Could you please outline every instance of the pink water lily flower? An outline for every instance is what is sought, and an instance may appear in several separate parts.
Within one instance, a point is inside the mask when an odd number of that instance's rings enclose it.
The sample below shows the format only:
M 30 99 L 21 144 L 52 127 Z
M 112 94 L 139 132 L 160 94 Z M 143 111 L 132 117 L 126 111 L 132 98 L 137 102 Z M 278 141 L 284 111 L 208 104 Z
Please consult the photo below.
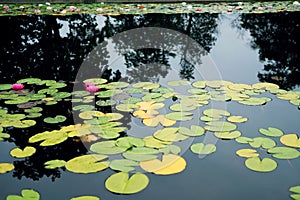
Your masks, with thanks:
M 100 91 L 99 90 L 99 88 L 97 86 L 93 85 L 92 86 L 86 87 L 86 90 L 93 93 L 94 92 Z
M 85 82 L 87 83 L 84 83 L 85 88 L 86 87 L 95 86 L 95 84 L 89 82 Z
M 12 89 L 18 91 L 16 90 L 21 90 L 25 87 L 23 86 L 25 85 L 16 83 L 12 85 Z
M 8 7 L 10 6 L 6 5 L 2 7 L 7 10 L 10 8 Z

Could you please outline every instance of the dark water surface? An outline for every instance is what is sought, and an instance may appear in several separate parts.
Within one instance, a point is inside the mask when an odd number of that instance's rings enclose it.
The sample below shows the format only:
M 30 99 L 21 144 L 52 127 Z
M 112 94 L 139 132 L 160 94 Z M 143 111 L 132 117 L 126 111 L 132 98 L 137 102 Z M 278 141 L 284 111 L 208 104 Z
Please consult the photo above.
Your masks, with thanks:
M 272 82 L 287 90 L 298 90 L 300 82 L 300 12 L 292 13 L 248 14 L 178 14 L 174 15 L 162 14 L 107 16 L 78 15 L 66 16 L 30 16 L 0 17 L 2 37 L 0 39 L 0 83 L 13 83 L 22 78 L 34 77 L 75 82 L 76 77 L 81 76 L 79 69 L 86 58 L 95 47 L 102 44 L 101 59 L 90 63 L 97 65 L 103 78 L 113 81 L 124 80 L 130 82 L 151 81 L 163 84 L 170 80 L 183 79 L 193 81 L 200 79 L 210 78 L 210 71 L 216 71 L 215 77 L 238 83 Z M 12 128 L 5 131 L 11 134 L 11 138 L 0 143 L 0 162 L 11 162 L 16 166 L 12 172 L 0 175 L 0 199 L 5 199 L 8 194 L 18 194 L 23 188 L 31 188 L 40 192 L 42 199 L 63 200 L 82 195 L 97 195 L 103 200 L 131 200 L 136 199 L 147 200 L 154 199 L 161 200 L 170 199 L 174 200 L 227 199 L 267 199 L 278 200 L 289 199 L 289 187 L 300 184 L 300 159 L 288 160 L 277 160 L 278 166 L 275 171 L 268 173 L 260 173 L 249 170 L 244 165 L 244 159 L 236 155 L 236 150 L 248 147 L 231 140 L 217 140 L 217 152 L 202 159 L 188 150 L 182 155 L 187 160 L 187 168 L 182 173 L 168 176 L 148 175 L 151 183 L 145 190 L 134 195 L 115 195 L 105 189 L 104 184 L 107 177 L 114 172 L 109 169 L 98 173 L 85 175 L 72 173 L 61 169 L 53 170 L 44 169 L 43 163 L 52 159 L 67 160 L 89 152 L 82 144 L 69 140 L 53 147 L 41 147 L 34 156 L 24 159 L 13 159 L 8 152 L 15 147 L 25 147 L 29 137 L 44 129 L 43 125 L 22 130 Z M 245 136 L 254 137 L 260 136 L 258 128 L 277 127 L 287 133 L 300 133 L 299 109 L 287 102 L 270 96 L 274 100 L 263 106 L 245 106 L 232 101 L 226 104 L 226 109 L 234 115 L 242 115 L 249 118 L 249 122 L 238 124 L 238 128 Z M 178 44 L 184 44 L 183 40 L 173 38 L 163 40 L 167 50 L 150 48 L 144 49 L 135 49 L 121 40 L 116 40 L 113 36 L 119 33 L 141 27 L 158 27 L 167 28 L 190 37 L 202 47 L 198 52 L 192 52 L 193 57 L 185 57 L 185 49 L 178 48 Z M 44 109 L 49 114 L 64 113 L 72 105 L 66 104 Z M 131 123 L 131 131 L 140 128 Z M 261 151 L 264 156 L 271 156 Z M 123 48 L 128 50 L 124 55 Z M 198 63 L 197 67 L 190 63 Z

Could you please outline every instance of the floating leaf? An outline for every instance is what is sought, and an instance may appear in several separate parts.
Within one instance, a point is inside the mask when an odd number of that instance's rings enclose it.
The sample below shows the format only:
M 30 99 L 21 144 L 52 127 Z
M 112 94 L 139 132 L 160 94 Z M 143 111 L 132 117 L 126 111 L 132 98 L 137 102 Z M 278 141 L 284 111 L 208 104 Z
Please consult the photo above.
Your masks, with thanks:
M 128 99 L 124 99 L 120 101 L 122 104 L 135 104 L 142 101 L 140 98 L 134 97 L 129 97 Z
M 154 159 L 158 157 L 158 155 L 152 154 L 141 154 L 129 152 L 127 152 L 129 151 L 125 152 L 122 154 L 124 158 L 131 160 L 140 162 L 141 161 L 150 160 Z
M 241 157 L 249 158 L 254 157 L 258 157 L 259 155 L 255 149 L 241 149 L 237 151 L 236 150 L 236 154 Z
M 12 85 L 10 84 L 0 84 L 0 90 L 7 90 L 11 89 Z
M 262 98 L 256 97 L 253 97 L 239 101 L 238 102 L 245 105 L 255 106 L 258 105 L 263 105 L 267 103 L 267 102 L 271 100 L 270 98 Z
M 44 131 L 46 132 L 39 133 L 29 138 L 29 143 L 33 143 L 43 141 L 40 145 L 41 146 L 50 146 L 55 145 L 61 143 L 66 140 L 67 140 L 68 136 L 68 133 L 60 131 L 55 130 L 50 132 L 48 131 Z
M 261 148 L 267 149 L 272 148 L 276 146 L 276 142 L 273 140 L 269 138 L 259 137 L 253 138 L 253 141 L 249 142 L 249 144 L 254 148 L 258 148 L 263 147 Z
M 0 141 L 1 141 L 5 138 L 9 138 L 10 136 L 10 135 L 6 133 L 2 133 L 0 130 Z M 0 127 L 0 129 L 1 129 L 1 128 Z
M 230 122 L 238 123 L 242 123 L 248 121 L 248 118 L 247 118 L 240 116 L 231 116 L 226 119 Z
M 79 197 L 74 197 L 69 200 L 100 200 L 100 198 L 96 196 L 77 196 Z
M 158 130 L 152 135 L 157 139 L 163 141 L 170 142 L 174 142 L 184 140 L 188 138 L 188 136 L 183 135 L 179 133 L 178 132 L 179 129 L 177 128 L 165 128 L 163 129 Z
M 3 174 L 13 170 L 14 169 L 14 165 L 10 163 L 0 163 L 0 174 Z
M 21 83 L 24 84 L 22 83 L 33 84 L 38 84 L 43 83 L 41 79 L 39 78 L 24 78 L 26 79 L 21 79 L 17 81 L 17 83 Z
M 179 127 L 179 128 L 178 132 L 182 134 L 182 135 L 191 136 L 200 136 L 204 134 L 205 132 L 204 128 L 200 126 L 195 125 L 191 125 L 191 128 L 189 129 L 185 127 Z
M 259 131 L 260 133 L 267 136 L 278 137 L 282 136 L 283 134 L 283 133 L 280 129 L 272 127 L 267 128 L 269 129 L 260 128 Z
M 116 104 L 116 101 L 112 100 L 100 100 L 96 102 L 96 105 L 101 106 L 111 106 Z
M 228 111 L 219 109 L 207 109 L 203 111 L 203 114 L 207 116 L 212 118 L 216 118 L 218 119 L 224 116 L 230 116 L 230 113 Z
M 175 174 L 181 172 L 185 169 L 186 165 L 186 161 L 181 157 L 179 155 L 171 154 L 163 154 L 162 156 L 162 160 L 156 159 L 146 161 L 142 161 L 140 164 L 141 168 L 148 172 L 149 172 L 160 175 L 164 175 Z
M 143 139 L 145 143 L 145 146 L 151 148 L 162 148 L 166 147 L 166 144 L 172 143 L 170 142 L 165 142 L 157 139 L 152 136 L 148 136 L 144 138 Z
M 246 167 L 254 171 L 261 172 L 270 172 L 276 169 L 277 165 L 276 161 L 273 160 L 269 158 L 263 158 L 262 160 L 258 157 L 250 157 L 252 158 L 248 158 L 245 162 Z
M 180 121 L 187 121 L 193 119 L 193 113 L 187 112 L 172 112 L 167 114 L 166 113 L 165 117 L 171 120 Z
M 245 84 L 231 84 L 227 86 L 229 89 L 241 92 L 242 91 L 246 90 L 247 88 L 248 90 L 252 89 L 252 86 Z
M 160 124 L 165 127 L 174 125 L 177 122 L 174 120 L 168 119 L 164 116 L 166 115 L 157 115 L 157 116 L 150 118 L 143 119 L 143 123 L 147 126 L 154 127 L 158 126 Z
M 179 154 L 181 152 L 181 148 L 179 146 L 175 145 L 168 145 L 164 148 L 162 148 L 158 150 L 164 154 Z
M 235 141 L 242 144 L 248 144 L 249 142 L 253 142 L 253 139 L 248 137 L 244 137 L 243 136 L 236 138 Z
M 58 160 L 58 159 L 56 160 L 51 160 L 44 163 L 46 169 L 53 169 L 57 168 L 64 167 L 66 163 L 66 161 L 62 160 Z
M 206 130 L 216 132 L 226 132 L 235 130 L 238 127 L 234 124 L 229 122 L 221 121 L 212 121 L 210 122 L 206 122 L 207 126 L 204 127 Z
M 96 153 L 103 154 L 118 154 L 126 151 L 127 147 L 121 147 L 116 145 L 116 141 L 100 141 L 102 142 L 93 143 L 95 144 L 91 145 L 90 150 Z
M 63 99 L 71 96 L 71 93 L 67 92 L 58 92 L 54 94 L 52 94 L 52 97 L 55 99 Z
M 149 183 L 149 179 L 145 174 L 139 173 L 140 172 L 133 174 L 129 179 L 129 174 L 126 172 L 120 172 L 110 176 L 105 182 L 105 187 L 110 191 L 114 193 L 123 194 L 132 194 L 137 193 L 141 191 L 146 188 Z
M 295 100 L 299 98 L 299 95 L 298 95 L 294 93 L 285 93 L 283 94 L 279 94 L 275 95 L 277 96 L 277 98 L 284 100 Z
M 299 200 L 300 198 L 300 186 L 292 186 L 294 187 L 290 187 L 289 190 L 290 192 L 297 193 L 295 194 L 291 194 L 290 197 L 296 200 Z
M 118 82 L 111 82 L 106 85 L 105 88 L 110 89 L 124 88 L 128 87 L 129 83 L 124 82 L 120 81 Z
M 234 139 L 240 137 L 242 135 L 240 131 L 234 131 L 232 132 L 214 132 L 214 134 L 217 138 L 224 139 Z
M 300 156 L 300 152 L 297 150 L 293 148 L 287 147 L 276 147 L 268 149 L 268 153 L 271 153 L 273 157 L 280 159 L 294 159 L 299 157 Z
M 53 124 L 63 122 L 67 119 L 66 117 L 61 115 L 57 115 L 57 116 L 53 118 L 51 117 L 44 118 L 44 122 Z
M 23 189 L 21 192 L 22 196 L 16 195 L 8 195 L 6 199 L 7 200 L 39 200 L 40 198 L 40 194 L 36 191 L 32 189 Z
M 11 100 L 7 100 L 3 103 L 8 104 L 21 104 L 26 103 L 31 100 L 29 97 L 23 96 L 19 96 L 14 99 Z
M 195 81 L 197 82 L 193 82 L 192 85 L 193 86 L 197 88 L 202 88 L 202 89 L 206 87 L 206 82 L 204 81 Z
M 120 111 L 127 112 L 133 112 L 135 108 L 136 109 L 139 107 L 135 104 L 120 104 L 116 106 L 116 109 Z
M 91 105 L 77 105 L 79 106 L 75 106 L 74 105 L 73 110 L 79 110 L 83 112 L 84 111 L 91 111 L 95 109 L 95 107 Z
M 191 82 L 184 80 L 173 80 L 175 81 L 170 81 L 169 80 L 168 85 L 173 86 L 186 86 L 191 84 Z
M 22 158 L 29 157 L 35 153 L 36 151 L 36 149 L 35 148 L 30 146 L 27 146 L 23 149 L 25 150 L 23 150 L 19 148 L 15 148 L 10 151 L 10 155 L 17 158 Z
M 300 139 L 299 139 L 297 134 L 288 134 L 281 136 L 280 141 L 283 144 L 287 146 L 292 147 L 300 148 Z
M 88 111 L 81 112 L 79 115 L 80 118 L 83 119 L 93 119 L 95 117 L 100 117 L 104 116 L 104 113 L 103 113 L 99 111 L 87 110 Z
M 252 85 L 252 88 L 259 89 L 263 89 L 270 90 L 279 89 L 279 86 L 273 83 L 263 82 L 259 83 L 256 83 Z
M 119 171 L 126 172 L 134 171 L 136 169 L 133 167 L 139 166 L 139 163 L 135 161 L 131 160 L 123 159 L 119 159 L 117 160 L 112 160 L 110 163 L 109 167 L 113 170 Z
M 96 85 L 100 85 L 105 83 L 108 81 L 106 79 L 98 78 L 89 78 L 91 79 L 87 79 L 82 82 L 87 83 L 91 83 Z
M 95 154 L 87 154 L 89 155 L 85 155 L 77 157 L 76 157 L 66 162 L 65 166 L 67 170 L 68 170 L 75 173 L 92 173 L 104 170 L 104 169 L 108 168 L 109 164 L 109 162 L 107 161 L 102 161 L 108 158 L 109 157 L 105 155 Z
M 192 105 L 188 105 L 181 103 L 177 103 L 179 104 L 174 104 L 170 106 L 170 110 L 175 111 L 181 111 L 179 112 L 187 111 L 191 111 L 196 109 L 197 107 Z
M 198 154 L 206 154 L 204 155 L 210 154 L 216 151 L 216 146 L 212 144 L 206 144 L 199 142 L 201 143 L 196 143 L 192 145 L 191 146 L 190 148 L 193 153 Z
M 125 137 L 124 137 L 117 139 L 116 144 L 116 146 L 128 149 L 134 146 L 137 147 L 143 147 L 145 143 L 143 139 L 135 137 L 129 136 Z

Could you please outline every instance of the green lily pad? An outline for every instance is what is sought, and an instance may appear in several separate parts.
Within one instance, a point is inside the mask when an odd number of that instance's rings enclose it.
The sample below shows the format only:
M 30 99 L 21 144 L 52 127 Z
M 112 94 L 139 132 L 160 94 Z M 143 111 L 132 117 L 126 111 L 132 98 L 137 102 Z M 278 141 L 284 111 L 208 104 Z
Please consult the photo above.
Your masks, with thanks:
M 58 92 L 54 94 L 52 94 L 52 97 L 55 99 L 63 99 L 71 96 L 71 93 L 67 92 Z
M 294 187 L 290 187 L 289 190 L 289 191 L 294 193 L 296 194 L 292 194 L 289 196 L 293 199 L 298 200 L 300 199 L 300 186 L 292 186 Z
M 92 83 L 96 85 L 100 85 L 105 83 L 108 81 L 106 79 L 98 78 L 89 78 L 91 79 L 87 79 L 82 82 L 87 83 Z
M 116 104 L 116 101 L 112 100 L 98 100 L 100 101 L 96 101 L 96 105 L 101 106 L 111 106 Z
M 204 115 L 200 117 L 200 120 L 204 122 L 217 121 L 220 119 L 209 117 Z
M 100 91 L 95 93 L 95 96 L 96 94 L 98 98 L 107 98 L 112 97 L 117 94 L 122 93 L 123 91 L 119 89 L 111 89 L 113 90 Z
M 299 157 L 300 156 L 300 152 L 297 150 L 293 148 L 287 147 L 276 147 L 268 149 L 268 153 L 271 153 L 273 157 L 280 159 L 294 159 Z
M 270 98 L 266 98 L 266 97 L 264 98 L 256 97 L 253 97 L 239 101 L 238 102 L 245 105 L 255 106 L 259 105 L 263 105 L 267 103 L 267 102 L 271 100 Z
M 149 182 L 149 178 L 144 174 L 138 172 L 129 177 L 129 174 L 126 172 L 120 172 L 110 176 L 105 182 L 105 187 L 110 191 L 114 193 L 121 194 L 132 194 L 137 193 L 143 190 L 148 186 Z
M 109 157 L 105 155 L 95 154 L 88 154 L 82 156 L 76 157 L 66 162 L 65 166 L 67 170 L 68 170 L 75 173 L 84 173 L 84 174 L 88 173 L 92 173 L 104 170 L 104 169 L 108 168 L 109 164 L 109 162 L 107 161 L 103 161 L 105 160 Z
M 273 159 L 267 158 L 263 158 L 262 160 L 258 157 L 250 157 L 252 158 L 248 158 L 245 162 L 246 167 L 254 171 L 261 172 L 270 172 L 276 169 L 277 167 L 277 163 Z
M 282 136 L 284 134 L 283 131 L 280 130 L 280 129 L 272 127 L 267 128 L 269 129 L 260 128 L 259 131 L 260 133 L 267 136 L 278 137 Z
M 237 151 L 236 150 L 236 154 L 241 157 L 249 158 L 254 157 L 258 157 L 259 155 L 255 149 L 241 149 Z
M 238 123 L 242 123 L 248 121 L 248 118 L 241 116 L 231 116 L 226 119 L 230 122 Z
M 143 139 L 142 138 L 138 138 L 130 136 L 126 136 L 128 137 L 124 137 L 117 139 L 116 144 L 119 148 L 120 147 L 128 149 L 134 146 L 137 147 L 143 147 L 145 143 Z
M 125 88 L 124 91 L 130 94 L 140 94 L 144 91 L 143 88 L 132 88 L 128 87 L 130 88 Z
M 193 86 L 197 88 L 199 88 L 204 89 L 206 86 L 206 82 L 204 81 L 195 81 L 197 82 L 193 82 L 192 85 Z
M 57 159 L 55 160 L 51 160 L 44 163 L 46 169 L 54 169 L 62 167 L 64 167 L 66 163 L 67 162 L 63 160 L 59 160 Z
M 261 147 L 265 149 L 269 149 L 272 148 L 276 146 L 276 142 L 273 140 L 269 138 L 261 137 L 257 137 L 252 139 L 254 140 L 250 142 L 249 141 L 250 146 L 252 146 L 254 148 L 259 148 Z
M 25 150 L 23 150 L 19 148 L 15 148 L 10 151 L 10 155 L 17 158 L 23 158 L 32 156 L 36 151 L 36 149 L 35 148 L 30 146 L 27 146 L 23 149 Z
M 31 100 L 29 97 L 23 96 L 19 96 L 14 99 L 11 100 L 7 100 L 3 103 L 8 104 L 21 104 L 26 103 Z
M 9 163 L 0 163 L 0 174 L 3 174 L 11 171 L 15 168 L 13 164 Z
M 0 84 L 0 90 L 7 90 L 11 89 L 12 85 L 10 84 Z
M 227 111 L 219 109 L 207 109 L 203 111 L 203 114 L 207 116 L 212 118 L 216 118 L 218 119 L 224 116 L 230 116 L 230 113 Z
M 201 143 L 196 143 L 192 145 L 191 146 L 190 148 L 193 153 L 198 154 L 202 154 L 206 155 L 214 153 L 216 150 L 216 146 L 213 144 L 206 144 L 199 142 Z
M 6 133 L 2 133 L 0 130 L 0 141 L 1 141 L 5 138 L 10 138 L 10 135 Z M 1 129 L 1 128 L 0 127 L 0 129 Z
M 78 197 L 74 197 L 69 200 L 100 200 L 100 198 L 96 196 L 76 196 Z
M 82 112 L 87 111 L 91 111 L 95 109 L 95 107 L 91 105 L 76 105 L 78 106 L 74 106 L 73 109 L 74 110 L 80 110 Z
M 103 154 L 118 154 L 126 151 L 127 148 L 125 147 L 120 147 L 116 145 L 116 141 L 100 141 L 102 142 L 93 143 L 95 144 L 91 145 L 90 150 L 96 153 Z
M 143 154 L 128 152 L 129 151 L 122 153 L 122 156 L 127 159 L 129 160 L 138 161 L 138 162 L 143 161 L 150 160 L 154 159 L 158 157 L 158 155 L 152 154 Z
M 45 94 L 52 95 L 57 93 L 58 91 L 58 89 L 54 88 L 44 88 L 46 89 L 42 89 L 38 91 L 38 94 Z
M 213 121 L 205 123 L 207 124 L 204 128 L 209 131 L 216 132 L 226 132 L 235 130 L 238 127 L 234 124 L 229 122 L 223 121 Z
M 54 83 L 49 83 L 51 84 L 47 83 L 49 84 L 46 83 L 47 86 L 50 86 L 50 88 L 63 88 L 67 86 L 67 84 L 62 82 L 56 82 Z
M 164 116 L 168 119 L 178 121 L 187 121 L 193 119 L 193 113 L 187 112 L 170 112 L 172 113 L 168 113 Z
M 22 196 L 16 195 L 8 195 L 6 198 L 6 200 L 39 200 L 40 198 L 40 194 L 36 191 L 32 189 L 23 189 L 21 192 Z
M 190 136 L 199 136 L 204 135 L 205 131 L 205 129 L 203 127 L 195 125 L 191 125 L 191 128 L 189 129 L 185 127 L 179 127 L 179 128 L 178 132 L 183 135 Z
M 287 146 L 292 147 L 300 148 L 300 139 L 299 139 L 297 134 L 288 134 L 281 136 L 280 141 L 283 144 Z
M 120 111 L 127 112 L 133 112 L 134 110 L 139 108 L 139 106 L 135 104 L 120 104 L 116 106 L 116 109 Z
M 277 98 L 284 100 L 295 100 L 299 98 L 299 95 L 296 94 L 291 92 L 287 92 L 289 93 L 279 94 L 275 95 L 277 96 Z
M 58 123 L 64 122 L 67 118 L 66 117 L 61 115 L 57 115 L 57 116 L 53 118 L 51 117 L 44 118 L 44 122 L 53 124 Z
M 90 95 L 90 92 L 86 91 L 87 90 L 84 90 L 80 91 L 72 91 L 74 92 L 70 93 L 76 97 L 82 97 Z
M 235 141 L 241 144 L 248 144 L 249 142 L 253 142 L 253 139 L 248 137 L 241 136 L 241 137 L 236 138 Z
M 133 97 L 129 97 L 129 98 L 121 100 L 120 102 L 123 104 L 135 104 L 142 101 L 141 98 Z
M 99 111 L 89 110 L 84 110 L 86 111 L 82 111 L 79 115 L 80 118 L 83 119 L 87 119 L 85 120 L 92 119 L 95 117 L 100 117 L 104 116 L 104 113 L 103 113 Z
M 23 110 L 25 111 L 23 112 L 30 113 L 35 113 L 40 112 L 44 109 L 40 107 L 34 107 L 32 108 Z
M 40 143 L 40 146 L 50 146 L 58 144 L 63 142 L 68 139 L 68 133 L 60 131 L 55 130 L 50 132 L 48 131 L 44 131 L 46 132 L 39 133 L 29 138 L 29 143 L 33 143 L 42 141 L 44 142 Z
M 139 163 L 135 161 L 131 160 L 123 159 L 120 159 L 116 160 L 112 160 L 110 163 L 109 167 L 113 170 L 119 171 L 126 172 L 134 171 L 136 166 L 139 166 Z
M 21 79 L 17 81 L 17 83 L 21 83 L 24 84 L 22 83 L 33 84 L 38 84 L 38 85 L 43 81 L 39 78 L 24 78 L 26 79 Z
M 170 106 L 170 110 L 175 111 L 181 111 L 179 112 L 187 111 L 191 111 L 196 109 L 198 107 L 191 105 L 186 105 L 182 103 L 177 103 L 179 104 L 174 104 Z
M 242 135 L 240 131 L 234 131 L 232 132 L 214 132 L 214 134 L 217 138 L 224 139 L 234 139 L 240 137 Z
M 258 83 L 252 84 L 252 88 L 259 89 L 263 89 L 270 90 L 279 89 L 279 86 L 277 84 L 265 82 L 262 82 Z
M 178 132 L 179 129 L 177 128 L 173 128 L 174 127 L 170 128 L 165 128 L 158 130 L 153 134 L 154 138 L 155 138 L 162 141 L 171 142 L 175 142 L 184 140 L 188 138 L 188 136 L 183 135 L 179 133 Z
M 173 80 L 175 81 L 170 81 L 169 80 L 168 85 L 173 86 L 186 86 L 191 84 L 191 82 L 184 80 Z
M 19 121 L 16 121 L 10 124 L 16 128 L 27 128 L 35 125 L 36 123 L 36 121 L 32 120 L 23 120 Z
M 181 148 L 179 146 L 175 145 L 168 145 L 164 148 L 162 148 L 158 150 L 164 154 L 179 154 L 181 152 Z
M 148 136 L 144 138 L 143 139 L 144 143 L 145 141 L 145 146 L 151 148 L 155 148 L 159 149 L 161 148 L 165 148 L 167 144 L 171 143 L 172 142 L 168 142 L 162 141 L 153 137 L 154 136 Z

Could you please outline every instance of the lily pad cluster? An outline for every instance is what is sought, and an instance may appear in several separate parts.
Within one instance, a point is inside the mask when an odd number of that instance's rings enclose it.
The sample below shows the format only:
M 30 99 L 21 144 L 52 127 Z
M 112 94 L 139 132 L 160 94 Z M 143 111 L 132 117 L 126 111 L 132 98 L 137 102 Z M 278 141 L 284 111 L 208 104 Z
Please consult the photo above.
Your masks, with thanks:
M 140 4 L 128 3 L 100 3 L 86 4 L 82 3 L 70 4 L 71 2 L 67 4 L 60 4 L 56 3 L 52 4 L 48 3 L 42 4 L 0 4 L 1 15 L 22 15 L 26 14 L 45 15 L 69 15 L 81 13 L 82 14 L 108 15 L 131 14 L 160 13 L 203 13 L 207 12 L 212 13 L 259 13 L 280 12 L 287 11 L 291 12 L 300 10 L 300 3 L 297 1 L 269 1 L 255 2 L 250 1 L 246 2 L 217 2 L 207 3 L 209 2 L 201 3 L 197 2 L 189 3 L 184 2 L 180 3 L 144 3 Z
M 59 91 L 67 85 L 61 82 L 31 78 L 17 81 L 25 85 L 25 89 L 18 91 L 13 91 L 5 84 L 1 86 L 0 98 L 8 105 L 14 104 L 18 105 L 31 104 L 24 108 L 23 113 L 9 114 L 9 109 L 1 108 L 0 129 L 0 137 L 4 139 L 10 136 L 3 133 L 6 127 L 24 128 L 35 125 L 35 121 L 26 118 L 35 118 L 41 117 L 45 123 L 61 123 L 66 121 L 66 116 L 43 116 L 41 104 L 49 105 L 63 101 L 72 101 L 71 113 L 77 119 L 76 124 L 62 125 L 55 129 L 33 134 L 29 139 L 28 143 L 45 147 L 60 144 L 71 138 L 80 138 L 84 143 L 88 143 L 89 153 L 67 160 L 60 160 L 56 159 L 45 162 L 45 168 L 50 169 L 64 168 L 70 172 L 83 174 L 94 173 L 109 169 L 116 172 L 106 179 L 105 186 L 109 191 L 119 194 L 131 194 L 139 192 L 146 188 L 150 182 L 146 172 L 162 176 L 176 174 L 185 170 L 187 163 L 182 156 L 183 152 L 179 144 L 183 141 L 191 139 L 202 140 L 206 134 L 212 134 L 215 138 L 234 141 L 248 146 L 235 152 L 240 157 L 245 158 L 245 166 L 252 171 L 263 172 L 270 172 L 276 169 L 277 165 L 276 159 L 294 159 L 299 157 L 300 141 L 297 134 L 287 134 L 275 127 L 262 128 L 258 130 L 261 136 L 252 138 L 244 136 L 238 129 L 239 123 L 246 123 L 249 119 L 245 116 L 233 114 L 224 109 L 209 108 L 210 102 L 232 102 L 248 106 L 262 106 L 272 101 L 271 96 L 289 102 L 297 107 L 300 95 L 297 91 L 292 92 L 280 89 L 278 85 L 271 83 L 240 84 L 222 80 L 200 80 L 192 82 L 184 80 L 173 80 L 164 86 L 157 83 L 143 82 L 131 84 L 124 82 L 109 82 L 105 79 L 99 78 L 93 78 L 83 81 L 81 90 L 71 92 Z M 198 155 L 210 155 L 217 151 L 217 145 L 203 142 L 195 142 L 189 146 L 190 151 Z M 130 132 L 122 121 L 127 115 L 133 120 L 141 121 L 149 134 L 145 136 Z M 23 149 L 17 148 L 11 150 L 11 155 L 16 158 L 23 158 L 33 155 L 38 149 L 28 146 Z M 15 169 L 11 163 L 0 163 L 0 172 L 5 173 Z M 100 89 L 93 92 L 84 90 L 84 85 L 90 84 Z M 99 108 L 109 106 L 112 111 L 107 113 L 99 111 Z M 202 113 L 200 117 L 194 117 L 196 112 Z M 184 89 L 185 93 L 178 92 L 179 87 Z M 36 94 L 33 88 L 40 88 Z M 279 140 L 282 145 L 277 146 Z M 17 99 L 22 99 L 17 103 Z

